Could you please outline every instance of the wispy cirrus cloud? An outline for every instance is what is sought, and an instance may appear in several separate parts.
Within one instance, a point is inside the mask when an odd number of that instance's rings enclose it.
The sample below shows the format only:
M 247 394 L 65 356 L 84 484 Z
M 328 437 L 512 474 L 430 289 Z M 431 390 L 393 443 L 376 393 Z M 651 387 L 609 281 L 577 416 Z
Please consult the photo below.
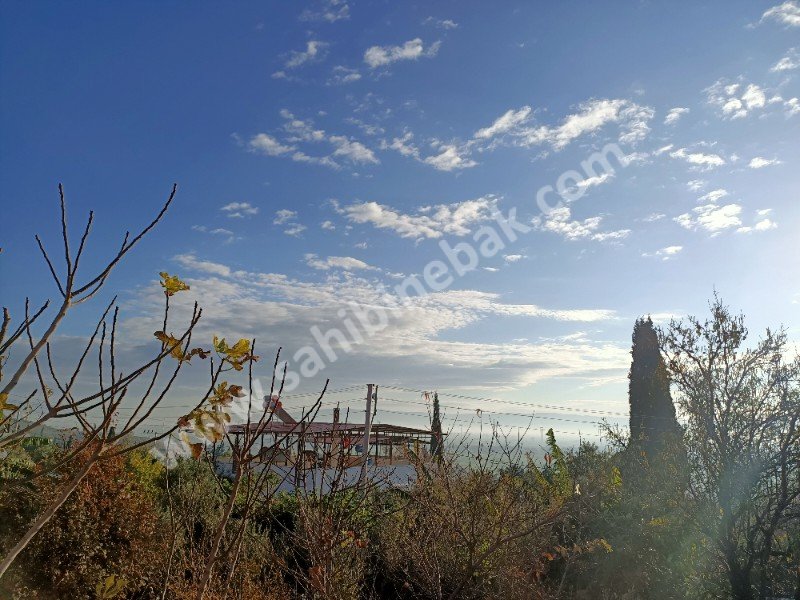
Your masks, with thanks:
M 329 256 L 325 258 L 321 258 L 317 255 L 312 253 L 307 253 L 304 257 L 306 264 L 314 269 L 327 271 L 333 269 L 341 269 L 346 271 L 367 270 L 380 270 L 374 267 L 359 259 L 351 257 L 335 256 Z
M 315 6 L 305 9 L 300 15 L 299 20 L 308 22 L 320 21 L 332 23 L 342 20 L 346 20 L 350 18 L 350 8 L 348 3 L 343 0 L 322 0 L 315 3 Z
M 212 228 L 202 225 L 192 225 L 191 229 L 196 232 L 205 233 L 211 236 L 224 237 L 225 239 L 225 243 L 231 243 L 239 239 L 233 231 L 229 229 L 220 227 Z
M 431 44 L 426 48 L 420 38 L 416 38 L 406 42 L 399 46 L 372 46 L 365 51 L 363 58 L 364 62 L 372 69 L 386 66 L 399 61 L 415 61 L 421 58 L 432 58 L 437 54 L 441 45 L 441 41 L 437 41 Z
M 403 213 L 391 207 L 374 202 L 357 203 L 336 209 L 350 221 L 359 224 L 370 224 L 377 228 L 389 230 L 404 238 L 423 239 L 435 239 L 447 234 L 462 236 L 469 234 L 476 224 L 491 219 L 496 207 L 497 197 L 487 196 L 476 199 L 450 204 L 443 204 L 425 207 L 412 214 Z
M 490 126 L 477 130 L 473 137 L 480 140 L 487 139 L 513 131 L 528 121 L 532 113 L 532 108 L 529 106 L 524 106 L 518 109 L 510 109 L 505 113 L 496 119 Z
M 459 25 L 454 20 L 450 19 L 438 19 L 430 16 L 425 19 L 422 22 L 423 25 L 430 25 L 436 27 L 440 29 L 447 30 L 457 29 Z
M 474 136 L 474 140 L 486 140 L 506 134 L 510 135 L 514 143 L 525 146 L 532 146 L 546 144 L 557 150 L 561 150 L 575 140 L 584 136 L 595 134 L 609 124 L 617 124 L 620 128 L 619 140 L 624 143 L 635 143 L 645 137 L 649 131 L 649 121 L 653 118 L 654 110 L 626 99 L 593 99 L 578 105 L 575 112 L 566 116 L 559 125 L 541 125 L 529 124 L 534 114 L 530 106 L 509 110 L 498 118 L 489 126 L 478 130 Z
M 699 170 L 709 170 L 726 164 L 726 160 L 720 155 L 713 153 L 706 153 L 699 151 L 692 152 L 685 148 L 680 148 L 669 153 L 669 156 L 675 159 L 683 160 Z
M 596 133 L 609 124 L 616 124 L 620 126 L 619 142 L 633 144 L 644 139 L 650 130 L 649 122 L 655 114 L 653 109 L 625 99 L 602 99 L 588 101 L 578 106 L 578 111 L 568 116 L 558 126 L 541 126 L 528 128 L 519 132 L 520 141 L 526 145 L 550 144 L 556 151 L 562 149 L 578 138 Z
M 439 153 L 424 157 L 419 145 L 413 143 L 413 134 L 406 130 L 402 137 L 395 137 L 391 143 L 385 141 L 382 147 L 393 150 L 443 171 L 455 171 L 476 166 L 475 153 L 489 150 L 499 145 L 508 145 L 527 148 L 548 144 L 553 150 L 559 151 L 582 137 L 597 135 L 608 125 L 617 125 L 619 130 L 615 140 L 633 145 L 646 137 L 650 130 L 649 123 L 655 113 L 653 109 L 625 99 L 602 99 L 588 101 L 579 105 L 576 111 L 568 115 L 558 125 L 537 125 L 534 121 L 534 110 L 526 105 L 516 109 L 509 109 L 487 126 L 477 129 L 467 141 L 456 140 L 445 142 L 434 138 L 432 145 Z

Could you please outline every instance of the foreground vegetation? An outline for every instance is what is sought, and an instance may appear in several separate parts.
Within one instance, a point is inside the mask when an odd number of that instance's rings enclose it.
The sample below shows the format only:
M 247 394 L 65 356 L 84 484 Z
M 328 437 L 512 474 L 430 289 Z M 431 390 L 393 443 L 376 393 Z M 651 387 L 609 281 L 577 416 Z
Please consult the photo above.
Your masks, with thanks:
M 409 489 L 390 489 L 368 479 L 355 483 L 337 478 L 326 495 L 276 493 L 275 479 L 254 467 L 255 435 L 233 448 L 233 474 L 225 479 L 215 474 L 208 448 L 226 439 L 230 405 L 253 381 L 255 341 L 215 339 L 210 347 L 192 344 L 192 332 L 202 313 L 196 306 L 181 335 L 169 334 L 170 297 L 189 288 L 179 278 L 161 273 L 165 301 L 163 326 L 153 358 L 122 375 L 115 364 L 117 309 L 114 301 L 105 308 L 73 369 L 64 375 L 55 367 L 48 340 L 71 308 L 95 296 L 113 267 L 161 219 L 173 196 L 154 219 L 96 274 L 79 284 L 78 266 L 92 218 L 73 253 L 61 204 L 67 274 L 59 276 L 41 247 L 62 298 L 50 324 L 37 329 L 48 307 L 26 312 L 20 326 L 13 330 L 6 310 L 0 338 L 0 598 L 71 598 L 190 599 L 216 598 L 423 599 L 735 598 L 741 600 L 800 597 L 800 362 L 781 329 L 750 337 L 743 320 L 714 297 L 708 318 L 675 321 L 661 331 L 645 318 L 634 326 L 629 395 L 629 434 L 607 428 L 611 445 L 562 449 L 550 430 L 545 450 L 531 455 L 496 429 L 485 433 L 478 455 L 464 460 L 471 447 L 451 438 L 431 448 L 432 461 L 411 452 L 418 479 Z M 191 362 L 208 361 L 209 386 L 194 408 L 167 431 L 133 443 L 131 435 L 166 396 L 179 371 Z M 64 446 L 34 435 L 36 428 L 67 417 L 78 424 L 80 435 Z M 151 444 L 174 434 L 189 451 L 168 467 L 146 450 Z M 281 401 L 281 370 L 278 355 L 272 367 L 272 402 L 255 421 L 256 427 L 269 422 Z M 100 371 L 97 389 L 79 395 L 76 382 L 91 350 Z M 2 373 L 12 349 L 20 351 L 9 378 Z M 116 414 L 123 402 L 135 409 L 125 422 L 117 422 Z M 319 401 L 302 418 L 313 420 Z M 35 391 L 18 393 L 31 380 Z

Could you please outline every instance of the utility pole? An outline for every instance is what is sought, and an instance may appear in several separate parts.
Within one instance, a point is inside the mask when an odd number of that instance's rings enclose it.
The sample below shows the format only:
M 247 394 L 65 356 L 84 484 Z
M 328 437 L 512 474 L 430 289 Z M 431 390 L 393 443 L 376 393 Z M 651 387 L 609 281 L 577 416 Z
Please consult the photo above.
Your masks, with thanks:
M 362 443 L 362 461 L 360 477 L 359 481 L 363 481 L 366 476 L 367 466 L 369 455 L 369 442 L 371 430 L 372 416 L 373 384 L 367 384 L 367 392 L 365 416 L 365 420 L 364 437 Z

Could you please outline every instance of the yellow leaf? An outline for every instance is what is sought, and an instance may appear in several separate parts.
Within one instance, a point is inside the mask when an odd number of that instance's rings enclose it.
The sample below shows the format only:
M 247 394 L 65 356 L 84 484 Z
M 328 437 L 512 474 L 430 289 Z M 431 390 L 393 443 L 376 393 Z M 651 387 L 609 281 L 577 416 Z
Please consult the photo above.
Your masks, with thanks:
M 8 402 L 9 393 L 0 393 L 0 417 L 5 410 L 13 411 L 19 409 L 18 405 L 13 404 Z
M 191 288 L 186 284 L 177 276 L 171 276 L 166 272 L 160 272 L 161 281 L 160 284 L 167 296 L 172 296 L 176 293 L 182 291 L 188 290 Z
M 170 353 L 172 356 L 178 360 L 184 360 L 184 353 L 181 347 L 181 343 L 179 339 L 170 334 L 166 334 L 163 330 L 154 332 L 154 336 L 162 342 L 162 349 L 171 348 Z
M 249 361 L 256 361 L 260 358 L 251 354 L 250 340 L 245 339 L 241 339 L 232 346 L 229 346 L 224 338 L 221 339 L 214 335 L 213 342 L 213 346 L 216 352 L 223 355 L 225 361 L 229 363 L 236 371 L 241 371 L 245 363 Z
M 102 582 L 98 583 L 95 589 L 98 598 L 105 599 L 109 599 L 115 597 L 121 592 L 122 592 L 127 582 L 124 578 L 119 578 L 114 575 L 110 575 Z

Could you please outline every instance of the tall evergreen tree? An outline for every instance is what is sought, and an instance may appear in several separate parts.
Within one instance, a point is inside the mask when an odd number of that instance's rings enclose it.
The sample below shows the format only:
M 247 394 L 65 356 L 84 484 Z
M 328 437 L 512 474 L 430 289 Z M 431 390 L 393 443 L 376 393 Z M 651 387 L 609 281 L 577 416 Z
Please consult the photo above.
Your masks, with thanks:
M 431 454 L 436 457 L 440 456 L 442 451 L 442 428 L 440 416 L 440 406 L 437 392 L 434 392 L 433 409 L 431 424 L 431 431 L 433 434 L 431 440 Z
M 660 351 L 658 337 L 651 318 L 639 318 L 635 324 L 632 339 L 632 361 L 629 376 L 630 433 L 632 443 L 649 453 L 660 450 L 667 438 L 680 432 L 670 391 L 670 383 L 665 364 Z
M 629 376 L 630 438 L 627 450 L 616 455 L 622 477 L 618 501 L 605 517 L 611 525 L 607 539 L 615 550 L 605 561 L 607 572 L 614 573 L 614 579 L 606 582 L 621 596 L 649 600 L 679 600 L 687 597 L 689 582 L 684 579 L 689 559 L 692 537 L 687 534 L 685 519 L 685 490 L 688 473 L 681 431 L 670 391 L 670 379 L 660 348 L 659 337 L 650 317 L 637 320 L 634 326 L 632 340 L 632 360 Z

